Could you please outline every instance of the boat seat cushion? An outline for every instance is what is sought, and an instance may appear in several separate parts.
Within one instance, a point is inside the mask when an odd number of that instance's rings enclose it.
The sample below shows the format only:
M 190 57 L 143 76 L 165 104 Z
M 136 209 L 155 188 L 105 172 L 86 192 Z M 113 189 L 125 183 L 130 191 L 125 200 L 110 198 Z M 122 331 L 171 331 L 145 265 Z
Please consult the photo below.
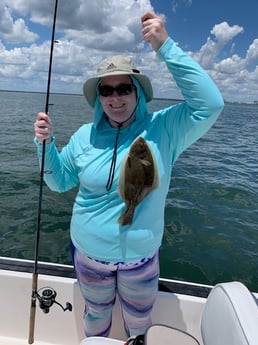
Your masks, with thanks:
M 81 341 L 80 345 L 124 345 L 125 343 L 126 342 L 122 341 L 105 337 L 97 337 L 94 336 L 86 338 Z
M 181 330 L 163 325 L 153 325 L 148 328 L 144 337 L 144 344 L 147 345 L 171 344 L 176 345 L 201 345 L 194 337 L 187 333 Z M 88 337 L 81 341 L 80 345 L 125 345 L 125 342 L 114 339 L 102 337 Z
M 201 332 L 204 345 L 258 345 L 258 307 L 253 295 L 249 291 L 241 282 L 230 282 L 228 283 L 217 284 L 212 290 L 207 300 L 203 313 L 201 323 Z
M 154 326 L 150 326 L 146 332 L 144 342 L 145 345 L 170 345 L 168 344 L 175 345 L 200 345 L 196 338 L 195 338 L 191 335 L 181 330 L 171 327 L 163 325 L 152 325 Z

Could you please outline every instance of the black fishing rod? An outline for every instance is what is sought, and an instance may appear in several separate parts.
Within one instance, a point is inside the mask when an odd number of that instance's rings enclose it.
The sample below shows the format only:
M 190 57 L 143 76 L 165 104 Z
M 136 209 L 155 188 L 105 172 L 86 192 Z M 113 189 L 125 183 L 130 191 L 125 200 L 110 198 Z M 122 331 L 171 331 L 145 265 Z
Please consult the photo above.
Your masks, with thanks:
M 70 303 L 66 303 L 66 308 L 63 308 L 63 306 L 55 300 L 56 293 L 51 287 L 43 288 L 38 291 L 38 263 L 39 249 L 40 233 L 41 221 L 42 199 L 43 192 L 44 174 L 45 156 L 46 140 L 43 140 L 42 147 L 42 155 L 40 175 L 39 197 L 38 208 L 37 223 L 35 244 L 34 259 L 34 268 L 32 278 L 32 282 L 31 305 L 30 310 L 29 329 L 29 333 L 28 344 L 34 344 L 35 315 L 36 317 L 36 303 L 38 299 L 40 307 L 45 313 L 49 313 L 49 308 L 55 303 L 59 305 L 64 311 L 68 310 L 72 311 L 72 307 Z M 56 20 L 57 12 L 58 0 L 56 0 L 55 4 L 53 22 L 49 64 L 48 77 L 46 98 L 45 107 L 45 113 L 48 115 L 51 78 L 52 67 L 53 53 L 55 40 L 55 32 Z
M 47 141 L 43 140 L 42 155 L 40 175 L 39 197 L 38 208 L 37 223 L 35 244 L 34 257 L 34 267 L 32 279 L 32 284 L 31 303 L 29 325 L 29 334 L 28 343 L 33 345 L 34 341 L 35 318 L 36 314 L 36 304 L 38 292 L 37 290 L 38 280 L 38 260 L 39 248 L 40 234 L 41 220 L 42 200 L 43 190 L 44 174 L 45 156 L 45 152 L 46 142 Z M 55 30 L 57 10 L 58 0 L 56 0 L 55 5 L 53 21 L 50 54 L 48 75 L 47 90 L 45 108 L 45 113 L 48 113 L 51 78 L 54 43 Z

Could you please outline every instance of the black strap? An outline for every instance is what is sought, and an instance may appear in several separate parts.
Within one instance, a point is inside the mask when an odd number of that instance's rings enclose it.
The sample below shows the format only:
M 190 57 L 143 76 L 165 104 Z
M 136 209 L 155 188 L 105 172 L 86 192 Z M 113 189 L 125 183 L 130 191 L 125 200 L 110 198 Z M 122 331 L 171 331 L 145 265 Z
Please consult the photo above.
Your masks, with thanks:
M 135 114 L 136 109 L 139 101 L 139 99 L 138 98 L 137 103 L 133 111 L 129 117 L 125 121 L 121 122 L 117 122 L 116 121 L 118 130 L 116 136 L 114 148 L 112 160 L 111 164 L 110 169 L 108 180 L 106 186 L 106 190 L 109 191 L 110 191 L 111 188 L 113 183 L 115 171 L 117 155 L 118 138 L 119 138 L 120 131 L 124 124 L 130 120 Z
M 123 124 L 121 123 L 116 127 L 118 128 L 116 136 L 114 148 L 113 153 L 113 155 L 110 168 L 108 180 L 106 186 L 106 190 L 109 191 L 110 191 L 111 188 L 113 183 L 115 171 L 117 155 L 118 140 L 121 128 L 122 128 Z

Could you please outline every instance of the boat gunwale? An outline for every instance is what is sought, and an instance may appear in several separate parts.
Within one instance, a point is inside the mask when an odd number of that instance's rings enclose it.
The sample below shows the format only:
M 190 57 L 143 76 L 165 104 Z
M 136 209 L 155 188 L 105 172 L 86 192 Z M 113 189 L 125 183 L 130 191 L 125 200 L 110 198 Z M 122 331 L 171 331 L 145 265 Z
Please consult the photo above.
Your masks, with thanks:
M 163 292 L 193 296 L 198 297 L 207 298 L 213 287 L 214 286 L 182 281 L 163 278 L 159 278 L 159 291 Z M 39 261 L 37 270 L 39 274 L 53 276 L 76 279 L 75 271 L 72 265 L 67 265 L 49 262 L 45 262 Z M 20 272 L 33 273 L 34 266 L 34 262 L 32 260 L 12 258 L 13 257 L 0 257 L 0 270 L 13 271 Z

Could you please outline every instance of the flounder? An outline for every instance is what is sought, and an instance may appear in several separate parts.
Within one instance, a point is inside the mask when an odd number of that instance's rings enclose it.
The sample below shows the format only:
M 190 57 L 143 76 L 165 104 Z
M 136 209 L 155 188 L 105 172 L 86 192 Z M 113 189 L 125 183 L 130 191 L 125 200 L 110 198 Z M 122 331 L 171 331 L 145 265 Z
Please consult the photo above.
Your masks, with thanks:
M 154 156 L 147 142 L 142 137 L 138 137 L 131 146 L 129 153 L 121 167 L 119 179 L 119 189 L 118 191 L 121 197 L 124 201 L 126 205 L 126 211 L 119 217 L 118 222 L 121 225 L 127 225 L 132 223 L 136 206 L 154 189 L 158 187 L 159 183 L 157 164 Z

